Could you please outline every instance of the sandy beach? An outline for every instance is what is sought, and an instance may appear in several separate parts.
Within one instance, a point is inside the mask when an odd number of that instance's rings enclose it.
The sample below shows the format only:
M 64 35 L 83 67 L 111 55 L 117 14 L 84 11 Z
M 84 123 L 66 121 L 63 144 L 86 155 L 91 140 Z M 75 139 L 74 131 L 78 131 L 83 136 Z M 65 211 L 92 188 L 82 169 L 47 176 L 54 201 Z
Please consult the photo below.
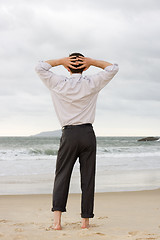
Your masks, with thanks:
M 80 204 L 80 194 L 69 194 L 67 206 L 67 212 L 62 214 L 62 231 L 57 231 L 50 228 L 53 221 L 53 213 L 50 211 L 52 195 L 16 195 L 0 196 L 0 239 L 7 240 L 15 240 L 22 239 L 33 240 L 68 239 L 109 239 L 107 240 L 116 239 L 131 239 L 135 240 L 160 239 L 160 189 L 156 190 L 141 191 L 129 192 L 101 193 L 95 193 L 95 212 L 94 210 L 95 217 L 90 220 L 90 229 L 81 229 Z

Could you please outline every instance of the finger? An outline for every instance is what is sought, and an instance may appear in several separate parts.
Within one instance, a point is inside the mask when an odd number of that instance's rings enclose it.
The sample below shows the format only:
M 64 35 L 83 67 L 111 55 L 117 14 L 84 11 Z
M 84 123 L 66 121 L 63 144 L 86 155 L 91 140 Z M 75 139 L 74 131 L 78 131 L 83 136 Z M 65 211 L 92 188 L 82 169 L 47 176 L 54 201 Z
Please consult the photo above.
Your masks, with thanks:
M 85 59 L 85 57 L 80 56 L 79 55 L 78 60 L 84 61 Z
M 77 60 L 81 63 L 85 63 L 85 60 L 83 59 L 79 59 Z
M 69 64 L 72 64 L 77 65 L 77 61 L 75 60 L 73 61 L 69 61 Z
M 70 59 L 70 62 L 75 62 L 81 60 L 77 58 L 73 58 L 75 59 Z
M 69 58 L 76 58 L 78 56 L 69 56 Z
M 80 69 L 86 67 L 86 65 L 84 64 L 80 66 L 75 69 Z
M 76 67 L 71 64 L 68 65 L 68 66 L 73 69 L 77 69 L 77 67 Z
M 76 61 L 76 65 L 82 65 L 84 63 L 81 61 Z
M 80 63 L 84 63 L 85 61 L 81 59 L 76 60 Z
M 68 58 L 70 59 L 70 60 L 78 58 L 76 56 L 72 56 Z
M 68 64 L 73 65 L 77 65 L 77 62 L 71 62 Z
M 86 58 L 84 56 L 80 56 L 79 54 L 78 58 Z

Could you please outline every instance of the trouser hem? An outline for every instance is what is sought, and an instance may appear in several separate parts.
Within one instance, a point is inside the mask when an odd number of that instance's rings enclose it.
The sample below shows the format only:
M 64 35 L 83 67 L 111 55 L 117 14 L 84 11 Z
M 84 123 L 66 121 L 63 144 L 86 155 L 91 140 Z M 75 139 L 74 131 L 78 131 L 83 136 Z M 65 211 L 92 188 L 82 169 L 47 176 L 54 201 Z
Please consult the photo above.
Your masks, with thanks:
M 94 214 L 81 214 L 81 217 L 84 218 L 93 218 L 94 216 Z
M 59 208 L 57 207 L 53 207 L 55 208 L 51 208 L 51 210 L 52 212 L 57 211 L 66 212 L 66 209 Z

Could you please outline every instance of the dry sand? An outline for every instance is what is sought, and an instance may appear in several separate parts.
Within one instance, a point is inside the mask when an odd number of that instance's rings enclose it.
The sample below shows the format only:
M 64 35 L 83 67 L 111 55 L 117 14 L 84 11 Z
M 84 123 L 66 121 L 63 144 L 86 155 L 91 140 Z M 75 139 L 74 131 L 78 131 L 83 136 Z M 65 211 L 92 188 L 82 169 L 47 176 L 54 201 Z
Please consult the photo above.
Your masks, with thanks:
M 154 240 L 152 239 L 160 240 L 160 189 L 156 190 L 131 192 L 107 193 L 96 193 L 95 196 L 95 212 L 94 210 L 95 217 L 90 220 L 90 229 L 81 229 L 80 204 L 80 194 L 69 194 L 67 206 L 67 212 L 62 214 L 62 231 L 57 231 L 49 228 L 53 221 L 53 214 L 50 210 L 52 197 L 51 195 L 24 195 L 4 196 L 0 196 L 0 239 L 5 240 L 14 240 L 25 239 L 29 240 L 72 239 L 76 240 L 81 239 L 90 239 L 94 240 L 99 239 L 113 240 L 111 239 L 126 240 L 130 239 L 141 240 Z

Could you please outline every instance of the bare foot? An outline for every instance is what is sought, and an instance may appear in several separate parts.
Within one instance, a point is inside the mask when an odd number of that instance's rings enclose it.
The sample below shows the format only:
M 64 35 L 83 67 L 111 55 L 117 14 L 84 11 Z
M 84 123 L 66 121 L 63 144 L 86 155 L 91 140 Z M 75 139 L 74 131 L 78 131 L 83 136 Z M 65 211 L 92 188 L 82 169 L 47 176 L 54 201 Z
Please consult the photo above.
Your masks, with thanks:
M 89 228 L 89 218 L 82 218 L 82 223 L 81 227 L 82 229 Z
M 55 230 L 62 230 L 61 225 L 56 224 L 58 225 L 56 225 L 54 224 L 52 225 L 48 228 L 46 228 L 46 231 L 48 231 L 52 229 Z
M 62 230 L 62 228 L 60 224 L 54 224 L 53 227 L 54 230 Z
M 53 229 L 56 230 L 61 230 L 62 229 L 61 226 L 61 216 L 62 212 L 60 211 L 54 211 L 54 220 Z

